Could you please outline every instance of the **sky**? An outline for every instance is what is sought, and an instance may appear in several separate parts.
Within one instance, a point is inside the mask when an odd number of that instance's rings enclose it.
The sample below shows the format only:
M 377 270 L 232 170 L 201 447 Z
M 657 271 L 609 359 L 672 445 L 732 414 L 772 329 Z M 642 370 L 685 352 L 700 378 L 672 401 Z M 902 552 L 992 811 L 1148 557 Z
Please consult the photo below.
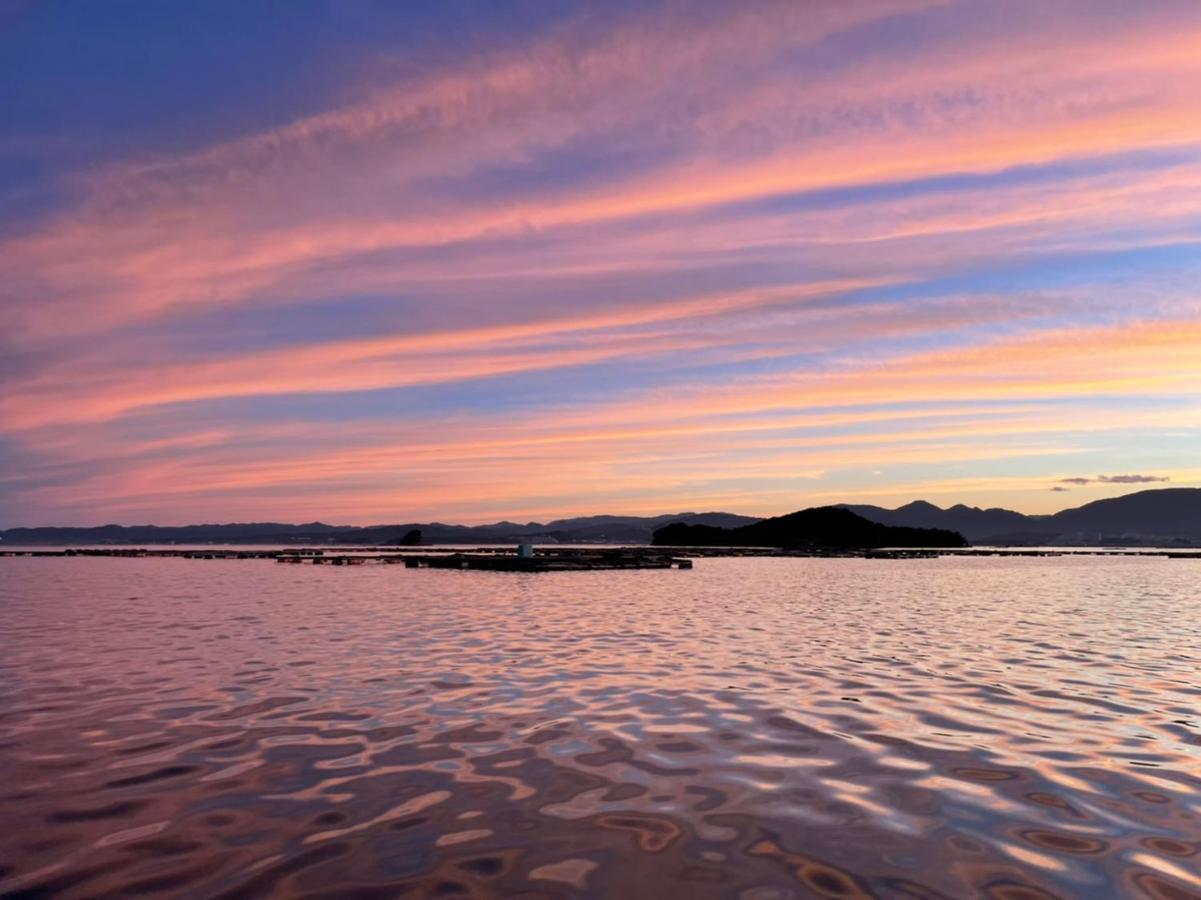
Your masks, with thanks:
M 1146 487 L 1201 486 L 1201 10 L 1196 0 L 887 0 L 715 3 L 316 0 L 184 3 L 9 1 L 0 14 L 0 526 L 238 521 L 467 522 L 706 510 L 772 515 L 823 503 L 962 503 L 1043 513 Z

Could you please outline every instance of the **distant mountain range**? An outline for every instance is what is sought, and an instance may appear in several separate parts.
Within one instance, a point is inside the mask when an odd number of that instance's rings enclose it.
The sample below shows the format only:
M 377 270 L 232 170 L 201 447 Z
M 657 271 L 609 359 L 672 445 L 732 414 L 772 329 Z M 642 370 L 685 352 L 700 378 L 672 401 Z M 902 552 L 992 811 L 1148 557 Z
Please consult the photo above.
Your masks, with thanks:
M 1201 488 L 1168 488 L 1142 491 L 1119 497 L 1100 500 L 1048 515 L 1028 515 L 1000 508 L 981 509 L 960 504 L 944 509 L 924 501 L 916 501 L 892 510 L 876 506 L 843 504 L 842 506 L 866 518 L 883 524 L 927 528 L 944 528 L 959 532 L 974 544 L 1068 545 L 1139 544 L 1147 545 L 1201 544 Z
M 368 526 L 332 526 L 317 522 L 298 525 L 267 523 L 178 526 L 127 526 L 16 528 L 0 531 L 0 540 L 7 544 L 51 544 L 251 543 L 274 544 L 298 543 L 386 545 L 398 543 L 411 529 L 420 529 L 424 543 L 474 544 L 531 542 L 640 544 L 651 542 L 654 531 L 672 523 L 732 529 L 762 521 L 757 518 L 717 512 L 672 514 L 649 517 L 621 516 L 593 516 L 523 524 L 506 522 L 477 526 L 420 523 Z M 959 533 L 975 544 L 1066 545 L 1136 544 L 1151 545 L 1201 545 L 1201 488 L 1173 488 L 1148 490 L 1090 503 L 1050 515 L 1028 515 L 1000 508 L 981 509 L 960 504 L 944 509 L 921 500 L 893 509 L 867 505 L 840 505 L 870 521 L 889 526 L 943 529 Z
M 297 525 L 277 523 L 211 524 L 180 526 L 126 526 L 13 528 L 0 532 L 0 541 L 7 544 L 75 545 L 109 543 L 119 544 L 206 543 L 257 544 L 348 544 L 387 545 L 400 543 L 411 530 L 420 530 L 423 544 L 566 543 L 648 544 L 655 529 L 674 522 L 732 528 L 760 521 L 756 518 L 731 514 L 688 512 L 647 517 L 601 515 L 522 524 L 504 521 L 489 525 L 469 526 L 438 523 L 415 523 L 369 526 L 333 526 L 318 522 Z

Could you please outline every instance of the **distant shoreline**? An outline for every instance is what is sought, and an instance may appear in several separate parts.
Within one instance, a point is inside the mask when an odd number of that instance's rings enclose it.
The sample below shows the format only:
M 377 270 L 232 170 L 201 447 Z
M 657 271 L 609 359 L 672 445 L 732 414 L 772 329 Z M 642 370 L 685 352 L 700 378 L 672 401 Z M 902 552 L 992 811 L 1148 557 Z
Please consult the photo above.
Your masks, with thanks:
M 1152 557 L 1201 560 L 1201 548 L 1142 547 L 966 547 L 802 548 L 620 545 L 599 545 L 545 546 L 534 550 L 540 556 L 582 557 L 618 554 L 644 558 L 801 558 L 924 559 L 947 557 L 968 557 L 1047 558 L 1080 556 L 1103 557 Z M 436 555 L 448 558 L 500 558 L 516 555 L 516 548 L 508 545 L 427 546 L 406 548 L 360 545 L 310 546 L 252 549 L 246 545 L 140 546 L 44 547 L 26 545 L 0 548 L 0 558 L 113 558 L 248 559 L 342 564 L 348 562 L 397 562 Z
M 297 525 L 273 522 L 189 525 L 185 526 L 120 525 L 14 528 L 0 531 L 0 546 L 130 546 L 144 544 L 318 545 L 375 546 L 399 544 L 411 530 L 421 531 L 424 544 L 651 544 L 655 530 L 674 524 L 731 529 L 764 521 L 756 517 L 720 512 L 686 512 L 653 516 L 598 515 L 528 523 L 507 522 L 470 526 L 436 522 L 337 527 L 318 522 Z M 961 504 L 945 508 L 919 500 L 894 509 L 862 505 L 839 504 L 871 522 L 892 526 L 942 529 L 957 532 L 973 545 L 1083 547 L 1127 546 L 1201 548 L 1201 488 L 1161 488 L 1100 500 L 1048 515 L 1030 515 L 999 508 L 982 509 Z

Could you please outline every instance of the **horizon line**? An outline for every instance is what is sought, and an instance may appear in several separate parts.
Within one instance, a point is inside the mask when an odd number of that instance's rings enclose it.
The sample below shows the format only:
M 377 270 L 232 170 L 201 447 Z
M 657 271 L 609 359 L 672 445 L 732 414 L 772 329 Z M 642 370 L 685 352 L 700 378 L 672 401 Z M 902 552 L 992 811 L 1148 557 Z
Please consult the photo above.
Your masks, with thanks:
M 482 528 L 505 524 L 524 526 L 546 526 L 558 521 L 604 517 L 647 519 L 676 516 L 728 515 L 761 520 L 774 518 L 807 509 L 827 507 L 858 507 L 871 506 L 892 512 L 923 502 L 944 512 L 959 507 L 983 511 L 997 510 L 1014 513 L 1030 518 L 1048 518 L 1068 510 L 1075 509 L 1100 501 L 1118 499 L 1138 494 L 1174 490 L 1194 490 L 1201 491 L 1201 487 L 1190 485 L 1170 485 L 1172 486 L 1144 488 L 1109 497 L 1101 497 L 1073 506 L 1066 506 L 1051 513 L 1031 513 L 1000 506 L 974 506 L 960 502 L 944 506 L 919 498 L 891 507 L 879 504 L 842 502 L 800 506 L 788 512 L 766 515 L 732 512 L 720 509 L 642 514 L 604 513 L 589 513 L 578 515 L 561 515 L 543 520 L 534 519 L 522 521 L 506 517 L 470 524 L 439 519 L 380 522 L 365 524 L 336 524 L 315 519 L 301 522 L 288 522 L 269 519 L 250 519 L 239 521 L 218 521 L 193 522 L 177 525 L 161 525 L 150 522 L 123 523 L 111 521 L 92 525 L 17 525 L 0 527 L 0 532 L 54 528 L 69 529 L 92 529 L 110 527 L 132 528 L 141 527 L 167 528 L 210 527 L 222 527 L 238 525 L 277 525 L 291 527 L 310 525 L 337 528 L 363 529 L 412 525 L 440 525 L 449 527 Z

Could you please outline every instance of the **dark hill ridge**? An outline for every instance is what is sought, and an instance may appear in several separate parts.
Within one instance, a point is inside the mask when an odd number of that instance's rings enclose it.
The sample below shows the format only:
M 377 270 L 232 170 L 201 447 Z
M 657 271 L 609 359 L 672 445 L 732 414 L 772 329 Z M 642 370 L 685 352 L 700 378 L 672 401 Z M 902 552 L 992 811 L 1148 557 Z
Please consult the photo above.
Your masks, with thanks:
M 1189 535 L 1201 538 L 1201 488 L 1168 488 L 1143 491 L 1120 497 L 1098 500 L 1080 507 L 1059 512 L 1048 518 L 1056 527 L 1068 532 L 1077 531 L 1128 532 L 1151 535 Z
M 945 530 L 882 525 L 839 507 L 816 507 L 730 529 L 700 524 L 673 523 L 654 532 L 653 543 L 659 546 L 728 546 L 827 549 L 867 549 L 885 547 L 962 547 L 968 544 L 959 533 Z
M 984 509 L 958 504 L 945 510 L 925 501 L 915 501 L 893 510 L 870 505 L 842 505 L 842 507 L 873 521 L 888 525 L 927 528 L 945 528 L 958 531 L 970 540 L 977 541 L 986 536 L 1031 530 L 1034 517 L 1001 508 Z
M 981 509 L 960 504 L 944 510 L 921 500 L 892 510 L 875 506 L 847 505 L 843 507 L 873 521 L 888 525 L 947 528 L 960 532 L 972 542 L 980 544 L 999 543 L 1065 545 L 1080 545 L 1117 543 L 1150 545 L 1161 544 L 1201 544 L 1201 488 L 1166 488 L 1141 491 L 1118 497 L 1099 500 L 1050 515 L 1028 515 L 1000 508 Z
M 113 524 L 94 527 L 61 527 L 15 528 L 0 532 L 0 538 L 6 543 L 69 543 L 78 541 L 124 543 L 170 543 L 211 542 L 266 543 L 317 540 L 324 541 L 334 540 L 339 535 L 356 529 L 346 526 L 333 526 L 315 522 L 299 525 L 276 523 L 204 524 L 181 526 L 163 526 L 145 525 L 125 526 Z

